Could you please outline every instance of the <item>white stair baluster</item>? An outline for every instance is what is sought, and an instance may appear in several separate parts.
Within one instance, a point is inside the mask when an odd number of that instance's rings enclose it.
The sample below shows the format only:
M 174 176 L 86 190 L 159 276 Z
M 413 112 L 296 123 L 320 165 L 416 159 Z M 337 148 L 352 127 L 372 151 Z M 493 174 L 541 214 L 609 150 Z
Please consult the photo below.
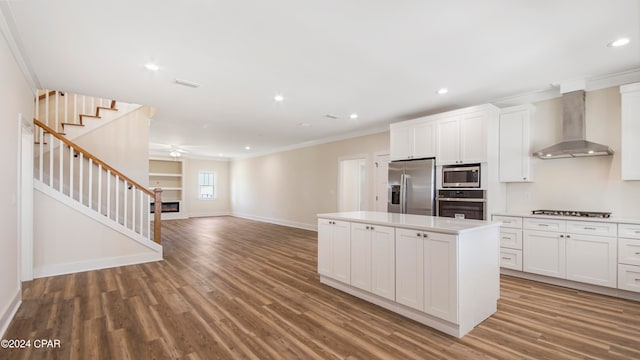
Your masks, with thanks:
M 73 199 L 74 191 L 73 187 L 74 183 L 74 150 L 70 145 L 69 147 L 69 196 L 72 200 Z
M 79 178 L 78 182 L 79 188 L 79 201 L 82 205 L 83 201 L 83 179 L 83 170 L 84 164 L 83 166 L 84 155 L 81 151 L 79 154 Z

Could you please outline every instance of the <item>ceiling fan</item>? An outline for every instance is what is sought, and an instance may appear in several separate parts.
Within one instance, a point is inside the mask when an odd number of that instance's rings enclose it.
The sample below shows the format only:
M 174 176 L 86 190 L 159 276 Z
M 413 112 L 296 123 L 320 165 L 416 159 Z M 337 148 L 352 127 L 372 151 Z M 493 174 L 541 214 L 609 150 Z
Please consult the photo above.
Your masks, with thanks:
M 164 144 L 153 143 L 151 144 L 150 145 L 150 150 L 155 150 L 164 152 L 168 152 L 168 155 L 176 159 L 186 154 L 190 152 L 186 150 L 179 146 L 174 144 L 170 145 Z

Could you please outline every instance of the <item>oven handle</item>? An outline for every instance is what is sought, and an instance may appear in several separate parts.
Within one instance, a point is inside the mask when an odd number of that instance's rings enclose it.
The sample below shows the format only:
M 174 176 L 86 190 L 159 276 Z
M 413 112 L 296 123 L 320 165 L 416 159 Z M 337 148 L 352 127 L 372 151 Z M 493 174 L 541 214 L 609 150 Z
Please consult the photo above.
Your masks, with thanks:
M 437 201 L 447 201 L 466 202 L 486 202 L 486 199 L 466 198 L 437 198 Z

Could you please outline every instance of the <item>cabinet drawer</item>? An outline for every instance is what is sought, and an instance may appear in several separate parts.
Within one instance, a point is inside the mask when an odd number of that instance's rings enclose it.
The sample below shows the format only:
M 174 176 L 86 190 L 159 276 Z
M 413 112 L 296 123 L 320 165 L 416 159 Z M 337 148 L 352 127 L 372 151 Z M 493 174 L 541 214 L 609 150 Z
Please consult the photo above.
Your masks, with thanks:
M 640 225 L 628 224 L 619 224 L 618 227 L 618 237 L 623 238 L 629 238 L 640 239 Z
M 523 228 L 526 229 L 533 230 L 546 231 L 565 232 L 566 228 L 566 221 L 564 220 L 547 219 L 529 218 L 523 218 Z
M 640 292 L 640 266 L 633 266 L 629 265 L 619 264 L 618 267 L 618 288 L 620 289 L 637 292 Z
M 640 266 L 640 240 L 632 239 L 618 238 L 618 263 Z
M 522 261 L 522 251 L 520 250 L 509 249 L 505 248 L 500 248 L 500 267 L 521 271 L 523 270 Z
M 522 218 L 520 217 L 502 216 L 494 215 L 492 219 L 497 222 L 502 222 L 502 227 L 505 228 L 513 228 L 522 229 Z
M 522 230 L 518 229 L 506 228 L 502 228 L 500 232 L 500 246 L 502 247 L 521 250 L 522 248 Z
M 575 234 L 596 235 L 612 237 L 617 237 L 617 224 L 613 223 L 596 222 L 576 221 L 566 221 L 566 232 Z

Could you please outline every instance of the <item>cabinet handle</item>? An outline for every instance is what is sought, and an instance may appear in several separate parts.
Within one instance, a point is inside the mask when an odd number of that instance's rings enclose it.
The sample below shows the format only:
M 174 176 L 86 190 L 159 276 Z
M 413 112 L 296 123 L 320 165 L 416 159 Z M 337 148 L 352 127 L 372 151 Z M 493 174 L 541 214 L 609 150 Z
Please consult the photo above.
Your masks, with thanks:
M 635 255 L 640 255 L 640 252 L 635 252 Z
M 512 238 L 503 236 L 502 239 L 506 240 L 510 240 Z
M 564 238 L 564 235 L 560 235 L 560 238 Z
M 503 260 L 511 260 L 511 258 L 509 257 L 502 257 Z
M 571 236 L 570 235 L 566 235 L 566 238 L 570 238 Z
M 596 228 L 592 227 L 584 227 L 585 230 L 598 230 Z
M 366 226 L 366 230 L 369 230 L 371 228 L 368 226 Z
M 428 234 L 424 233 L 426 234 L 423 234 L 424 239 L 425 238 L 428 238 Z
M 549 225 L 548 224 L 540 223 L 539 222 L 538 226 L 543 227 L 548 227 Z
M 423 235 L 421 233 L 417 233 L 417 237 L 421 237 Z
M 634 233 L 639 234 L 640 234 L 640 230 L 635 230 Z
M 527 178 L 525 177 L 523 177 L 523 180 L 527 180 Z
M 374 227 L 372 226 L 371 225 L 370 230 L 374 230 Z

